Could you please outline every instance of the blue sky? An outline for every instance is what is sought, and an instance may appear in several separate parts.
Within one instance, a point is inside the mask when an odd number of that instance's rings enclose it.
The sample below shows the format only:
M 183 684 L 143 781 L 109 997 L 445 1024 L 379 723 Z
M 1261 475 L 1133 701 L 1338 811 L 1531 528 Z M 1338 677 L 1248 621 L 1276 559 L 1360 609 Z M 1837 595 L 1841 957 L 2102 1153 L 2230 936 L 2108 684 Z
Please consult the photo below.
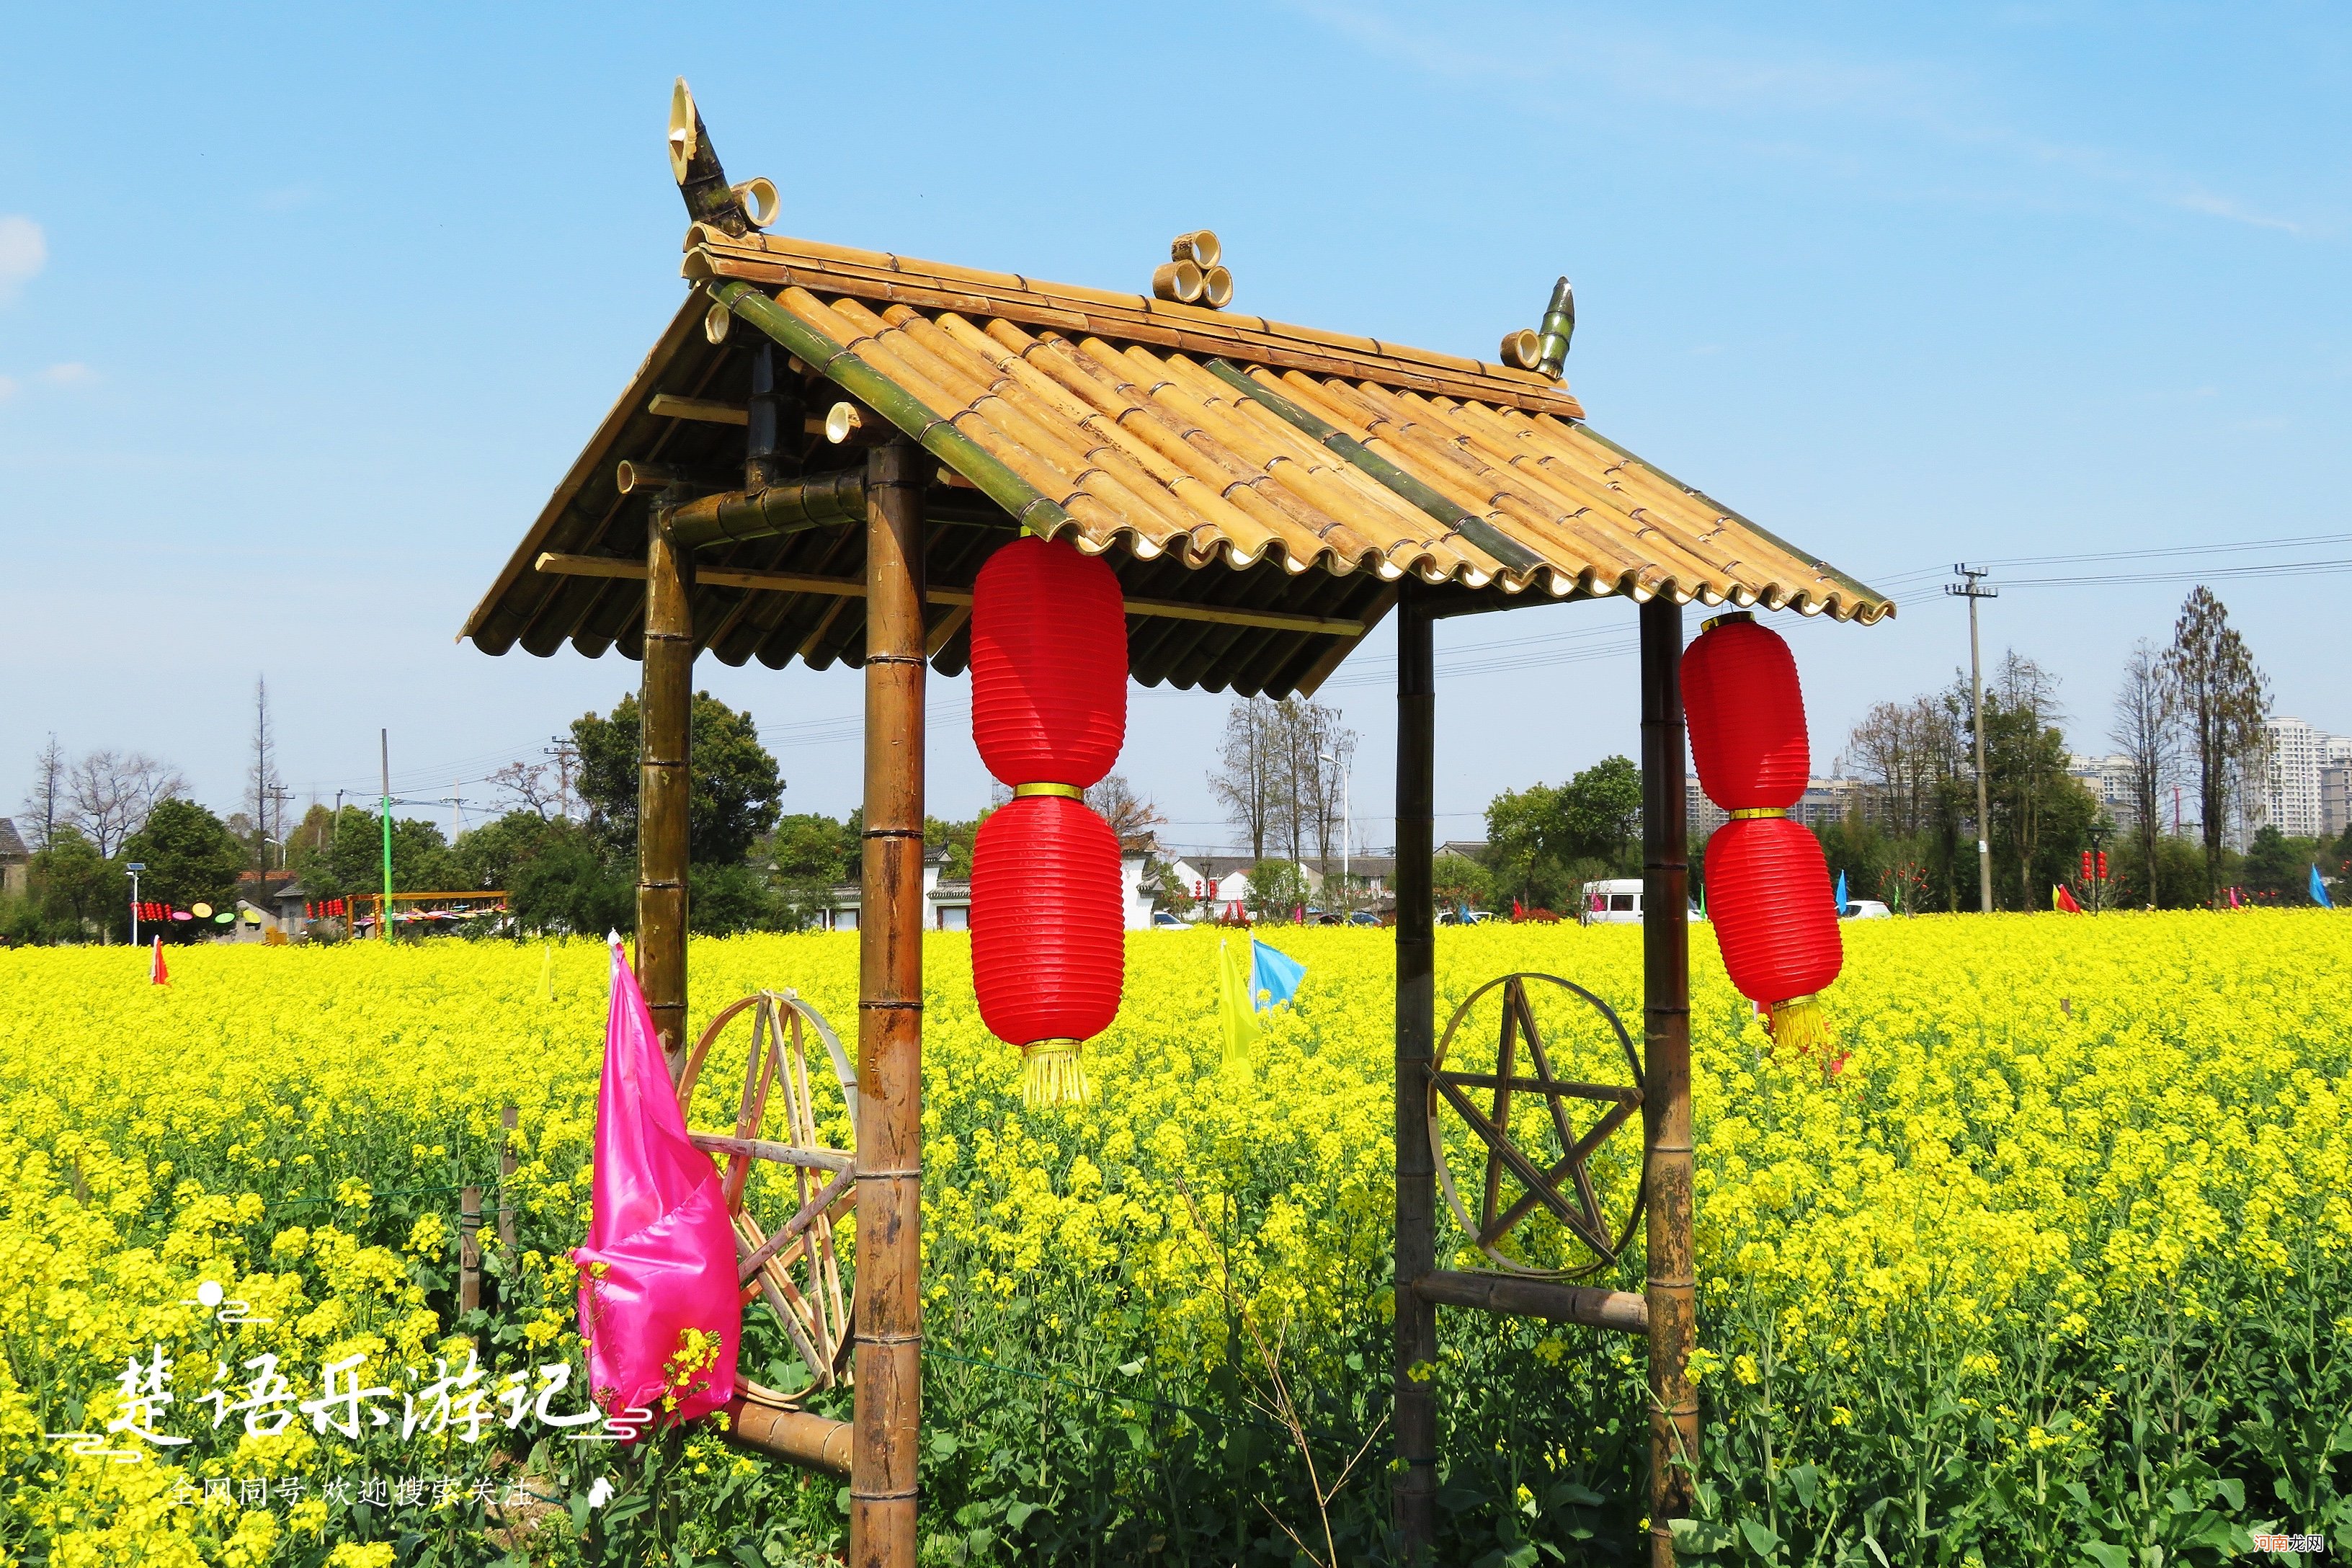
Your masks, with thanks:
M 397 790 L 446 795 L 635 684 L 626 660 L 481 657 L 452 635 L 677 302 L 680 209 L 661 149 L 669 79 L 688 75 L 731 174 L 778 182 L 785 232 L 1102 286 L 1140 287 L 1171 232 L 1217 227 L 1249 311 L 1473 353 L 1536 316 L 1552 276 L 1575 278 L 1580 324 L 1568 374 L 1597 428 L 1901 599 L 1901 615 L 1874 629 L 1793 621 L 1821 766 L 1867 704 L 1939 685 L 1966 657 L 1965 613 L 1937 589 L 1948 564 L 2296 539 L 2310 544 L 2003 569 L 1997 578 L 2157 574 L 2159 582 L 2011 587 L 1988 611 L 1988 658 L 2012 645 L 2059 673 L 2074 731 L 2097 741 L 2130 643 L 2165 637 L 2193 568 L 2352 560 L 2352 408 L 2350 16 L 2305 6 L 1651 7 L 1195 4 L 1185 7 L 957 6 L 829 7 L 41 9 L 14 15 L 0 81 L 0 811 L 15 803 L 42 740 L 149 750 L 226 810 L 241 789 L 254 676 L 269 678 L 287 780 L 298 791 L 373 793 L 378 726 L 392 729 Z M 1449 625 L 1441 638 L 1441 834 L 1472 836 L 1488 796 L 1635 745 L 1632 607 L 1604 601 Z M 2274 682 L 2281 710 L 2349 731 L 2343 574 L 2308 570 L 2213 580 Z M 856 793 L 856 677 L 703 663 L 703 685 L 753 711 L 784 762 L 790 807 L 842 812 Z M 1124 772 L 1167 809 L 1176 844 L 1225 842 L 1202 779 L 1225 700 L 1138 691 Z M 1363 738 L 1354 799 L 1365 842 L 1387 843 L 1392 762 L 1385 637 L 1326 689 Z M 985 795 L 951 682 L 934 683 L 933 810 L 966 816 Z

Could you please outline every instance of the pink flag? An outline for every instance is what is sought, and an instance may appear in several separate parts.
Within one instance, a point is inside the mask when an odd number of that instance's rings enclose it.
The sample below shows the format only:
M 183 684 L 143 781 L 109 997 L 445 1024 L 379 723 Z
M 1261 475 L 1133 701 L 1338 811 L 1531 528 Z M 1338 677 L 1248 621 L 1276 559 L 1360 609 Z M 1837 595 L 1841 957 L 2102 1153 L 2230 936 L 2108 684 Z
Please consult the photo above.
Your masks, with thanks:
M 594 1135 L 591 1223 L 586 1243 L 572 1254 L 583 1275 L 579 1301 L 581 1330 L 590 1345 L 590 1382 L 595 1402 L 612 1419 L 681 1423 L 722 1406 L 734 1392 L 741 1309 L 734 1234 L 712 1161 L 690 1143 L 646 1001 L 614 935 L 610 1009 Z

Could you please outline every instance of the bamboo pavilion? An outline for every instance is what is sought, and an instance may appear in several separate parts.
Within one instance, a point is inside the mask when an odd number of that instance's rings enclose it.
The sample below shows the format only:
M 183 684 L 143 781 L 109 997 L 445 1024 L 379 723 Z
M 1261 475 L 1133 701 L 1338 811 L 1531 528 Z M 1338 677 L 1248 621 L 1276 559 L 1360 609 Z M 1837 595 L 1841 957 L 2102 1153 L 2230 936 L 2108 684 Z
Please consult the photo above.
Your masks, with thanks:
M 1137 681 L 1249 694 L 1313 693 L 1386 618 L 1398 625 L 1396 1521 L 1409 1561 L 1433 1539 L 1438 1408 L 1414 1365 L 1433 1357 L 1439 1304 L 1549 1317 L 1644 1335 L 1652 1391 L 1652 1560 L 1672 1561 L 1667 1520 L 1688 1511 L 1688 1474 L 1671 1461 L 1696 1443 L 1696 1402 L 1685 1368 L 1694 1342 L 1684 734 L 1676 677 L 1689 602 L 1874 623 L 1893 602 L 1596 433 L 1559 376 L 1574 317 L 1563 286 L 1541 324 L 1505 338 L 1506 363 L 1264 320 L 1196 300 L 1088 288 L 771 235 L 773 186 L 730 184 L 682 81 L 674 99 L 669 151 L 688 211 L 684 300 L 462 629 L 485 654 L 616 651 L 643 664 L 638 971 L 675 1069 L 686 1056 L 687 721 L 694 659 L 862 668 L 866 687 L 861 987 L 856 1049 L 855 1418 L 849 1428 L 800 1411 L 738 1420 L 738 1439 L 850 1479 L 853 1563 L 914 1563 L 919 1359 L 920 905 L 925 682 L 967 668 L 973 575 L 994 549 L 1024 532 L 1065 541 L 1111 563 L 1126 600 L 1129 662 Z M 1640 605 L 1646 953 L 1642 1091 L 1649 1285 L 1642 1294 L 1438 1270 L 1432 1152 L 1433 622 L 1458 614 L 1623 595 Z M 1206 236 L 1187 235 L 1173 269 L 1215 255 Z

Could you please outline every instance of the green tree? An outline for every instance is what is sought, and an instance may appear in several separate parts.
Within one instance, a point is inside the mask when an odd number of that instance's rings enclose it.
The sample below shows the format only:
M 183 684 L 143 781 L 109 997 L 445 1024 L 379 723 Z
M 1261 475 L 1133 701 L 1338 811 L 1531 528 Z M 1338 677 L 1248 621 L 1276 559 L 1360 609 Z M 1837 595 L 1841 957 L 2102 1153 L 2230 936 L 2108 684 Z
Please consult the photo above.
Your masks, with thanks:
M 52 827 L 47 846 L 34 855 L 28 868 L 27 940 L 79 941 L 93 933 L 110 937 L 114 919 L 127 916 L 130 880 L 121 862 L 108 862 L 78 827 L 60 823 Z
M 1275 923 L 1287 922 L 1295 919 L 1297 911 L 1309 900 L 1310 889 L 1304 871 L 1293 861 L 1266 858 L 1256 863 L 1248 875 L 1244 904 L 1254 921 Z
M 764 842 L 760 857 L 771 868 L 777 923 L 788 931 L 813 925 L 831 904 L 833 887 L 854 879 L 859 850 L 856 813 L 848 824 L 819 814 L 796 814 L 782 816 Z
M 2241 773 L 2263 744 L 2262 725 L 2269 711 L 2269 686 L 2236 629 L 2229 625 L 2225 606 L 2201 584 L 2185 600 L 2171 646 L 2163 656 L 2163 671 L 2185 739 L 2186 761 L 2198 782 L 2209 900 L 2221 885 L 2224 830 Z
M 204 901 L 218 910 L 233 909 L 239 875 L 247 861 L 247 850 L 214 812 L 185 798 L 173 797 L 157 802 L 142 827 L 124 842 L 121 860 L 143 862 L 142 895 L 171 902 L 184 909 Z
M 520 929 L 597 936 L 612 930 L 633 930 L 635 919 L 635 884 L 608 863 L 588 833 L 575 825 L 565 825 L 570 830 L 553 833 L 541 840 L 534 855 L 515 863 L 508 887 L 509 906 Z M 689 886 L 689 910 L 693 904 L 693 889 Z
M 2314 901 L 2309 895 L 2309 869 L 2321 859 L 2321 847 L 2318 840 L 2284 836 L 2274 826 L 2265 825 L 2255 832 L 2242 863 L 2239 877 L 2251 893 L 2290 906 L 2311 906 Z
M 1491 800 L 1486 814 L 1490 892 L 1498 901 L 1516 899 L 1530 906 L 1557 909 L 1571 904 L 1579 884 L 1592 878 L 1631 874 L 1637 869 L 1642 793 L 1639 768 L 1626 757 L 1612 756 L 1576 774 L 1563 786 L 1534 785 L 1523 792 L 1506 792 Z
M 731 710 L 707 692 L 697 692 L 690 708 L 689 860 L 695 864 L 730 865 L 741 863 L 757 839 L 776 826 L 783 785 L 774 757 L 761 745 L 751 715 Z M 585 714 L 570 727 L 580 758 L 579 794 L 589 808 L 589 825 L 617 865 L 635 862 L 636 848 L 642 721 L 636 696 L 625 694 L 609 716 Z
M 463 835 L 450 849 L 448 858 L 454 879 L 452 889 L 510 889 L 521 866 L 537 857 L 550 841 L 567 833 L 576 835 L 585 831 L 562 818 L 548 818 L 530 809 L 515 809 Z
M 380 893 L 383 889 L 383 826 L 378 813 L 348 805 L 331 817 L 331 826 L 307 818 L 289 865 L 314 898 L 358 897 Z M 393 819 L 394 891 L 456 891 L 484 885 L 468 879 L 461 863 L 454 859 L 439 827 L 415 818 Z

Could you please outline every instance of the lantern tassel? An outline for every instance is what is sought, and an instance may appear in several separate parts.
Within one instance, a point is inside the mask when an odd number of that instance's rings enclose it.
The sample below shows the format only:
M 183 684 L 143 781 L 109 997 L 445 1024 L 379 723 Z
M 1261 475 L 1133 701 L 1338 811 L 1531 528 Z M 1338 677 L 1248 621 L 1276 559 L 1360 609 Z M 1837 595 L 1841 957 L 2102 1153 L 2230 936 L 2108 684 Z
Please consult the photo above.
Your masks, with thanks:
M 1806 994 L 1773 1004 L 1770 1010 L 1772 1036 L 1777 1043 L 1804 1053 L 1817 1054 L 1826 1051 L 1831 1044 L 1831 1031 L 1817 994 Z
M 1024 1104 L 1032 1110 L 1046 1106 L 1084 1104 L 1092 1096 L 1080 1056 L 1082 1043 L 1076 1039 L 1049 1039 L 1034 1042 L 1024 1047 L 1022 1083 Z

